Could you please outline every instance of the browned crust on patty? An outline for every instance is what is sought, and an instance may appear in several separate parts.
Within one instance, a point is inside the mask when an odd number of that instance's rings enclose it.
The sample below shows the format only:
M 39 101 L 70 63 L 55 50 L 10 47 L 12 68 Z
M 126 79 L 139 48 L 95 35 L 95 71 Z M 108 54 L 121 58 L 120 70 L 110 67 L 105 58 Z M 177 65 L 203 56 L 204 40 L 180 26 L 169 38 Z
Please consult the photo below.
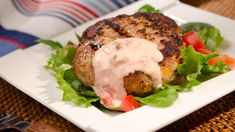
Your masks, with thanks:
M 93 86 L 95 77 L 94 74 L 94 70 L 92 66 L 92 59 L 96 50 L 98 50 L 101 46 L 110 42 L 118 38 L 124 38 L 133 37 L 142 38 L 153 42 L 154 43 L 158 44 L 159 49 L 164 56 L 164 60 L 160 64 L 161 69 L 162 73 L 162 78 L 163 82 L 168 82 L 174 79 L 176 69 L 178 65 L 179 61 L 180 48 L 182 44 L 179 28 L 175 21 L 162 14 L 154 13 L 137 13 L 132 15 L 120 15 L 116 17 L 100 21 L 86 29 L 82 36 L 81 42 L 79 46 L 75 57 L 73 63 L 77 77 L 80 80 L 87 85 Z M 149 94 L 153 90 L 151 81 L 151 77 L 141 72 L 136 72 L 129 75 L 124 78 L 124 85 L 126 89 L 128 94 L 140 95 L 140 96 Z

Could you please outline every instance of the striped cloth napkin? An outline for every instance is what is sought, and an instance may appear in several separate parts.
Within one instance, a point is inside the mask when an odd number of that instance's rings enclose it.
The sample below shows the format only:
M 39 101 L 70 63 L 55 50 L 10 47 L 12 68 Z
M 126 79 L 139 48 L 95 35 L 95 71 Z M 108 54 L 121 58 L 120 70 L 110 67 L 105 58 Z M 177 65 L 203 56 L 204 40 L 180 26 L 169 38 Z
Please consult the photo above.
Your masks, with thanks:
M 118 9 L 123 7 L 135 1 L 136 0 L 0 0 L 0 57 L 16 49 L 20 48 L 24 49 L 35 44 L 35 40 L 41 38 L 46 39 L 51 38 L 69 30 L 81 24 L 98 17 Z

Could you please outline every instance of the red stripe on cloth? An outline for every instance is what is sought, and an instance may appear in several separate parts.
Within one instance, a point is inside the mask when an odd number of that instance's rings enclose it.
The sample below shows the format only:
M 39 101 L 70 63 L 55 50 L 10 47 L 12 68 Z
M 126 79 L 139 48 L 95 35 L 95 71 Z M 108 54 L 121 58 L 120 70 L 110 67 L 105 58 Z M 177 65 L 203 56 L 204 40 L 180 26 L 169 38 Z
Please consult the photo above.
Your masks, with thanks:
M 80 19 L 78 20 L 82 20 L 79 22 L 83 22 L 81 23 L 88 21 L 86 20 L 77 14 L 64 8 L 59 7 L 55 6 L 47 6 L 49 5 L 39 6 L 41 7 L 37 9 L 32 7 L 33 6 L 29 5 L 30 4 L 26 2 L 28 1 L 22 0 L 21 1 L 28 10 L 35 13 L 39 13 L 49 11 L 58 11 L 67 12 L 65 13 L 75 16 L 73 17 Z
M 82 11 L 83 9 L 79 8 L 79 9 L 77 8 L 73 7 L 75 6 L 68 3 L 63 3 L 62 6 L 60 2 L 55 2 L 53 3 L 54 5 L 52 6 L 62 7 L 60 8 L 64 7 L 62 8 L 67 8 L 71 9 L 76 13 L 83 16 L 89 20 L 93 19 L 95 17 L 89 16 L 92 14 L 88 15 Z M 51 10 L 51 4 L 45 3 L 35 3 L 31 0 L 23 0 L 31 6 L 29 7 L 32 7 L 34 11 L 38 9 L 39 7 L 44 6 L 48 6 Z M 78 10 L 80 9 L 81 9 L 81 10 Z
M 34 1 L 36 3 L 40 3 L 44 2 L 44 3 L 59 2 L 64 2 L 73 4 L 80 7 L 91 14 L 96 17 L 99 17 L 99 15 L 92 10 L 85 6 L 77 2 L 75 2 L 71 0 L 31 0 Z
M 25 44 L 10 38 L 5 37 L 1 36 L 0 35 L 0 40 L 2 40 L 10 43 L 13 44 L 17 45 L 19 48 L 24 49 L 28 47 L 25 45 Z

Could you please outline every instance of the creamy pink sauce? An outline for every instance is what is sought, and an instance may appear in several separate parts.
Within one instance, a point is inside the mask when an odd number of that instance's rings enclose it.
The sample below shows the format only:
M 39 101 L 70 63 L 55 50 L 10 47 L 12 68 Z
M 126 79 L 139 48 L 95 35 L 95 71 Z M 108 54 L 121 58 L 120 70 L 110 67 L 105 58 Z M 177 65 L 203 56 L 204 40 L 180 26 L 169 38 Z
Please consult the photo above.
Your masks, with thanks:
M 150 76 L 151 77 L 155 88 L 159 88 L 162 84 L 161 73 L 160 69 L 159 64 L 163 59 L 163 57 L 156 44 L 144 39 L 136 38 L 127 38 L 123 39 L 117 39 L 107 44 L 102 46 L 99 50 L 95 52 L 95 55 L 93 59 L 93 64 L 95 76 L 95 80 L 93 88 L 95 92 L 101 99 L 107 97 L 111 98 L 109 104 L 104 104 L 108 107 L 119 107 L 123 98 L 127 93 L 124 87 L 123 80 L 124 77 L 136 71 L 140 71 Z

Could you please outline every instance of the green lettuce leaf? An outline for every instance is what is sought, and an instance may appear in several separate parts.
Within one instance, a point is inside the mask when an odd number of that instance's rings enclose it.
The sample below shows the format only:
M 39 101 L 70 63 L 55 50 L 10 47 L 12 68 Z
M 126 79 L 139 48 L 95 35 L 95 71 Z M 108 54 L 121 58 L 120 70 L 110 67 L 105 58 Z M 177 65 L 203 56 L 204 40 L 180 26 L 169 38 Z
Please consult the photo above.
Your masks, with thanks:
M 207 48 L 208 49 L 211 51 L 216 51 L 220 46 L 223 40 L 223 37 L 221 35 L 219 30 L 214 27 L 207 27 L 203 28 L 204 29 L 198 31 L 199 36 L 200 38 L 203 42 Z
M 83 86 L 82 82 L 77 79 L 74 71 L 72 67 L 72 61 L 74 57 L 76 52 L 76 48 L 70 47 L 66 47 L 64 48 L 57 48 L 55 49 L 55 53 L 51 55 L 51 57 L 45 67 L 48 69 L 52 70 L 58 84 L 58 88 L 62 90 L 63 92 L 63 100 L 66 101 L 70 101 L 78 105 L 90 106 L 92 102 L 99 100 L 99 99 L 91 88 L 90 88 Z
M 179 74 L 187 77 L 188 75 L 190 79 L 194 79 L 196 78 L 199 73 L 200 75 L 200 71 L 202 67 L 202 66 L 201 62 L 202 58 L 203 55 L 195 51 L 193 47 L 191 46 L 187 47 L 184 47 L 181 52 L 181 58 L 183 59 L 183 63 L 178 66 L 178 70 L 177 68 Z
M 152 106 L 163 107 L 167 107 L 173 104 L 174 102 L 178 97 L 178 91 L 177 93 L 176 88 L 175 86 L 171 87 L 170 85 L 163 87 L 163 89 L 158 89 L 152 94 L 146 97 L 135 97 L 135 99 L 136 99 L 144 104 L 150 105 Z
M 222 62 L 222 61 L 217 63 L 214 65 L 209 65 L 207 62 L 211 59 L 220 55 L 217 53 L 212 53 L 214 54 L 205 55 L 203 56 L 202 61 L 203 67 L 201 71 L 203 75 L 204 74 L 207 75 L 216 73 L 217 74 L 221 74 L 229 71 L 229 69 L 227 65 Z
M 81 42 L 81 36 L 79 34 L 75 34 L 76 38 L 77 38 L 78 42 Z
M 67 64 L 71 65 L 76 52 L 76 49 L 74 48 L 65 48 L 61 49 L 56 49 L 55 51 L 56 53 L 51 55 L 51 57 L 48 62 L 46 66 L 45 67 L 54 71 L 56 71 L 57 68 L 63 64 Z
M 78 80 L 75 74 L 75 72 L 72 68 L 70 69 L 65 70 L 63 78 L 70 84 L 73 89 L 77 91 L 79 95 L 80 95 L 91 97 L 97 97 L 97 96 L 94 91 L 93 91 L 91 87 L 84 86 L 80 80 Z
M 193 47 L 191 46 L 188 47 L 184 47 L 181 52 L 181 58 L 183 59 L 183 63 L 179 65 L 177 70 L 179 75 L 183 76 L 184 78 L 181 80 L 180 85 L 182 85 L 183 88 L 184 86 L 184 90 L 189 90 L 194 86 L 196 86 L 200 84 L 200 82 L 196 80 L 199 74 L 200 76 L 202 67 L 203 67 L 202 62 L 203 55 L 195 51 Z
M 40 39 L 35 42 L 40 43 L 50 46 L 52 49 L 59 49 L 64 47 L 60 44 L 60 43 L 56 41 L 43 39 Z
M 160 10 L 156 9 L 150 5 L 148 4 L 145 5 L 140 8 L 139 8 L 138 12 L 145 13 L 160 13 Z
M 190 47 L 184 47 L 181 52 L 181 56 L 183 63 L 178 65 L 177 72 L 179 75 L 178 80 L 177 80 L 172 84 L 176 84 L 180 86 L 181 86 L 183 91 L 187 91 L 191 89 L 194 86 L 200 85 L 201 81 L 198 80 L 198 76 L 205 75 L 207 75 L 217 73 L 223 73 L 227 71 L 228 71 L 228 67 L 222 62 L 217 64 L 213 66 L 208 64 L 208 60 L 214 57 L 218 56 L 218 54 L 214 54 L 204 55 L 200 53 L 196 52 L 192 46 L 188 46 Z
M 229 71 L 229 70 L 228 66 L 221 61 L 222 62 L 219 62 L 214 65 L 205 65 L 202 69 L 202 73 L 206 75 L 208 75 L 212 73 L 214 73 L 221 74 Z
M 186 33 L 190 31 L 194 31 L 197 32 L 205 28 L 209 28 L 213 26 L 211 25 L 206 23 L 198 22 L 190 22 L 185 24 L 184 24 L 180 26 L 181 32 L 182 34 Z

